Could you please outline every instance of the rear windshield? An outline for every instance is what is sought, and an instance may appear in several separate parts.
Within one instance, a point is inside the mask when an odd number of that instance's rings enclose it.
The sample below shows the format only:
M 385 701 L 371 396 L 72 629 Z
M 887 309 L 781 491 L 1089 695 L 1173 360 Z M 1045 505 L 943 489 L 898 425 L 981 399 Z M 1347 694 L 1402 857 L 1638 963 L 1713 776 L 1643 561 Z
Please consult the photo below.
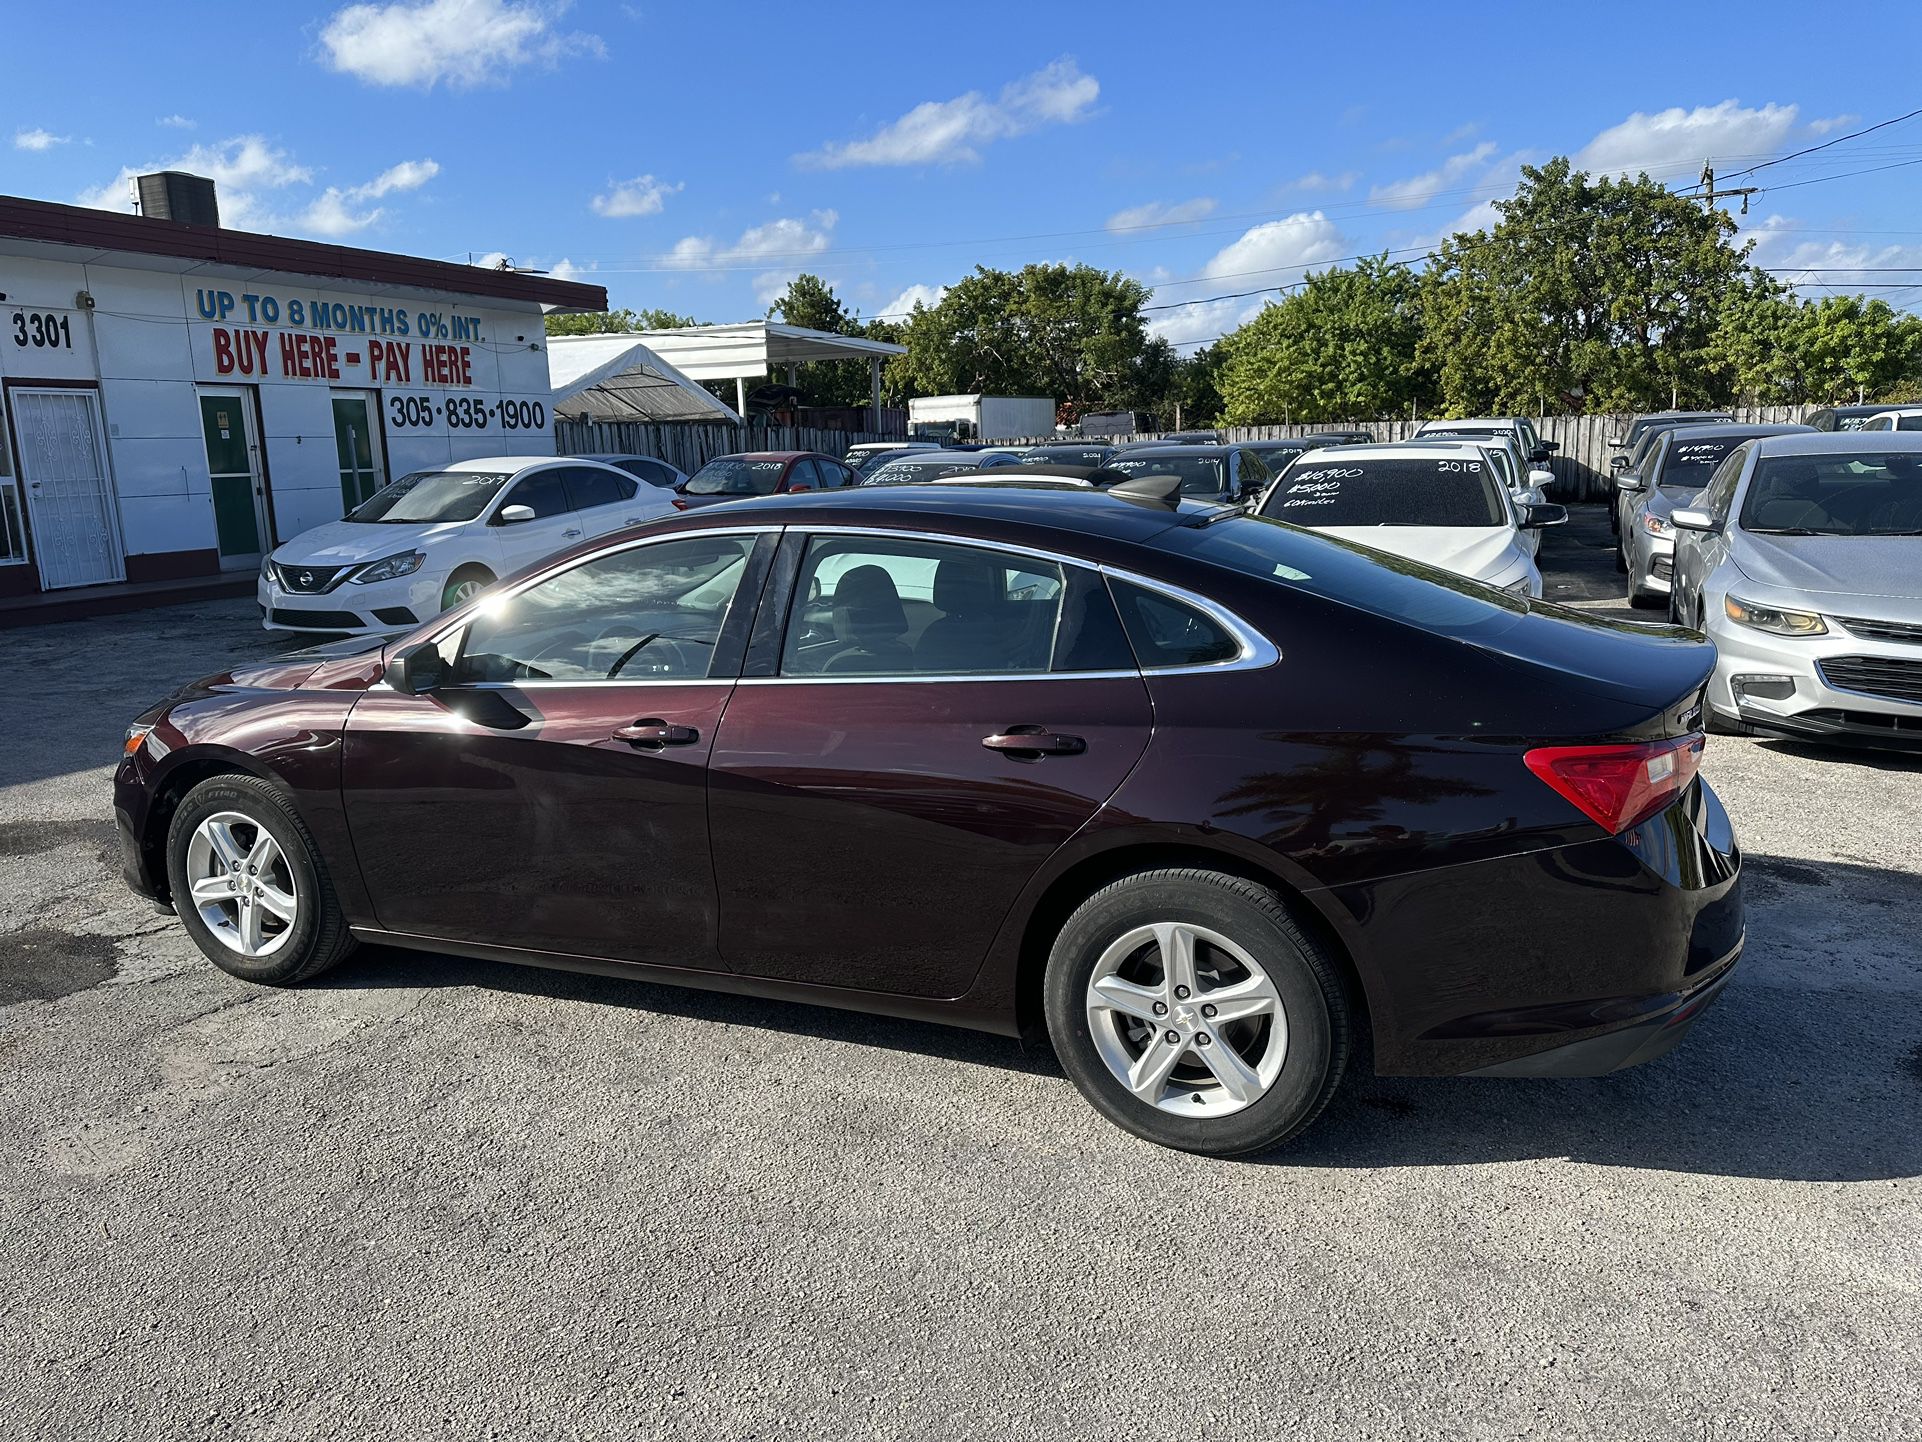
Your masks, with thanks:
M 1440 458 L 1366 458 L 1318 457 L 1311 453 L 1292 464 L 1269 491 L 1260 514 L 1293 524 L 1317 527 L 1358 526 L 1489 527 L 1506 524 L 1508 519 L 1493 471 L 1479 456 Z
M 1225 489 L 1222 479 L 1222 462 L 1219 457 L 1203 455 L 1181 456 L 1144 456 L 1125 452 L 1109 461 L 1109 468 L 1129 478 L 1148 475 L 1173 475 L 1180 479 L 1181 494 L 1214 498 L 1220 496 Z
M 903 458 L 888 462 L 867 475 L 862 484 L 877 485 L 905 482 L 927 482 L 962 471 L 980 468 L 981 461 L 973 456 L 960 457 L 948 455 L 931 458 Z
M 738 458 L 719 458 L 706 464 L 687 481 L 683 487 L 684 493 L 698 495 L 767 495 L 775 493 L 786 465 L 780 460 L 749 461 Z
M 1698 491 L 1706 486 L 1713 471 L 1727 454 L 1753 436 L 1733 434 L 1727 438 L 1718 437 L 1712 440 L 1692 440 L 1672 443 L 1666 452 L 1656 483 L 1663 490 L 1680 496 Z
M 478 517 L 508 479 L 508 474 L 464 471 L 424 471 L 407 474 L 375 493 L 344 519 L 365 523 L 446 523 L 472 520 Z
M 1760 458 L 1750 480 L 1741 513 L 1741 528 L 1759 534 L 1859 536 L 1876 535 L 1922 535 L 1922 452 L 1860 452 L 1794 455 Z
M 1093 466 L 1100 466 L 1112 453 L 1111 448 L 1104 446 L 1080 447 L 1057 446 L 1031 450 L 1021 454 L 1019 458 L 1022 462 L 1033 462 Z

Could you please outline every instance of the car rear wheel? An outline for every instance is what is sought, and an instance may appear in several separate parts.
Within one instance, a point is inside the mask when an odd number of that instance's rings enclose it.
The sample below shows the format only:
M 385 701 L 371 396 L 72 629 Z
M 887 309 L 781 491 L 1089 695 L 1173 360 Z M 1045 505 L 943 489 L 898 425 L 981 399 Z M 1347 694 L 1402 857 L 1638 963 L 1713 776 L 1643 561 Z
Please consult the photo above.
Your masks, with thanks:
M 451 574 L 444 586 L 441 602 L 442 612 L 464 604 L 497 579 L 487 568 L 477 565 L 468 565 L 458 569 Z
M 252 776 L 215 777 L 193 788 L 174 811 L 167 842 L 167 869 L 174 908 L 196 944 L 215 965 L 239 978 L 270 985 L 294 985 L 312 978 L 344 958 L 355 946 L 312 837 L 289 801 L 272 784 Z
M 1069 1076 L 1097 1111 L 1135 1135 L 1171 1148 L 1219 1156 L 1236 1156 L 1276 1148 L 1314 1122 L 1342 1080 L 1352 1046 L 1349 998 L 1336 962 L 1293 919 L 1274 891 L 1241 878 L 1201 869 L 1137 872 L 1102 889 L 1076 909 L 1054 942 L 1044 984 L 1048 1032 Z

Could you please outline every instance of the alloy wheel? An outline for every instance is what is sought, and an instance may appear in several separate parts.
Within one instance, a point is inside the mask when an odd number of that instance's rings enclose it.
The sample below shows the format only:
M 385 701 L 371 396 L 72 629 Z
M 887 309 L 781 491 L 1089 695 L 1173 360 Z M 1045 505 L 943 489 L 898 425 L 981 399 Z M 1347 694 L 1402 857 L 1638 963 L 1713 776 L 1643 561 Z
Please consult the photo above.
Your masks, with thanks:
M 483 589 L 487 583 L 475 577 L 468 577 L 448 587 L 444 596 L 444 610 L 451 610 L 469 601 Z
M 1131 929 L 1109 945 L 1095 964 L 1087 987 L 1086 1006 L 1092 1041 L 1110 1071 L 1136 1098 L 1161 1110 L 1185 1117 L 1213 1117 L 1235 1113 L 1259 1101 L 1281 1072 L 1288 1049 L 1287 1015 L 1274 981 L 1253 955 L 1218 931 L 1186 922 L 1157 922 Z
M 265 827 L 242 813 L 228 811 L 209 816 L 196 827 L 188 843 L 185 867 L 194 906 L 209 932 L 226 947 L 252 960 L 270 956 L 287 944 L 299 913 L 300 897 L 294 878 L 280 847 Z

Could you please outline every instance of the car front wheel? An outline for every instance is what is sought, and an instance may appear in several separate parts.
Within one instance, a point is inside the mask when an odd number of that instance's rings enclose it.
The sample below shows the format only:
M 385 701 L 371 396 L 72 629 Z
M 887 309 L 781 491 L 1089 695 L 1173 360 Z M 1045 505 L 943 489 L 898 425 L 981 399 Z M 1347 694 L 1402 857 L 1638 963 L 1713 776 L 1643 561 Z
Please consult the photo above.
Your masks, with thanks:
M 193 788 L 180 803 L 170 823 L 167 845 L 167 871 L 174 908 L 196 944 L 215 965 L 239 978 L 269 985 L 294 985 L 314 977 L 346 956 L 355 946 L 313 839 L 290 801 L 274 785 L 254 776 L 228 775 L 210 779 Z
M 480 565 L 466 565 L 451 573 L 444 586 L 441 601 L 441 608 L 443 612 L 464 604 L 497 579 L 490 571 Z
M 1076 909 L 1055 940 L 1044 981 L 1049 1035 L 1071 1079 L 1098 1112 L 1137 1136 L 1171 1148 L 1219 1156 L 1236 1156 L 1276 1148 L 1312 1123 L 1331 1099 L 1346 1069 L 1352 1044 L 1349 996 L 1336 962 L 1295 921 L 1274 891 L 1241 878 L 1201 869 L 1136 872 L 1102 889 Z

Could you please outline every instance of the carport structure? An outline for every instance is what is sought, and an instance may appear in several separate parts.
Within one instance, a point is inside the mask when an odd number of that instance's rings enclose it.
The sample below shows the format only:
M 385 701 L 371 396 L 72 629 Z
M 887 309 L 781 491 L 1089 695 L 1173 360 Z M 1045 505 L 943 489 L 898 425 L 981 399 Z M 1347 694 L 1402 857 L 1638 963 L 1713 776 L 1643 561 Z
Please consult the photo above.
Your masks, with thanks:
M 745 413 L 748 383 L 771 375 L 781 366 L 788 384 L 793 385 L 795 368 L 804 363 L 866 359 L 869 365 L 871 405 L 877 417 L 880 409 L 880 367 L 887 358 L 906 353 L 902 345 L 804 328 L 765 319 L 745 322 L 640 332 L 635 335 L 663 360 L 686 375 L 700 381 L 732 379 L 735 383 L 736 409 Z
M 686 374 L 666 362 L 641 338 L 630 333 L 550 338 L 547 343 L 552 408 L 557 417 L 612 421 L 672 422 L 695 421 L 741 423 L 743 417 Z

